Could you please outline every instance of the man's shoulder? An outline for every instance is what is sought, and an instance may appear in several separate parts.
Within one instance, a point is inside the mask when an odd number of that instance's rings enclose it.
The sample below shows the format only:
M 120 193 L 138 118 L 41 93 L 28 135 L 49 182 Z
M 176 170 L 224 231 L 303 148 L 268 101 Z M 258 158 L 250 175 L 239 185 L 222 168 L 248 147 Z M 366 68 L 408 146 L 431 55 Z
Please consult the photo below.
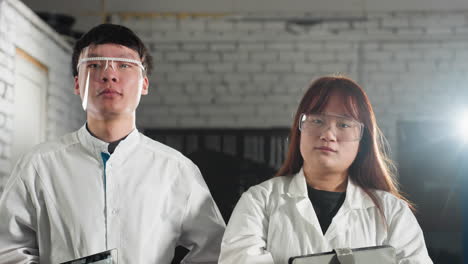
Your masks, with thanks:
M 140 143 L 142 147 L 156 155 L 160 158 L 165 158 L 185 163 L 186 162 L 192 163 L 190 159 L 183 155 L 182 153 L 175 149 L 155 140 L 148 137 L 142 134 L 139 135 L 141 135 L 141 139 Z
M 77 143 L 78 141 L 76 134 L 76 132 L 72 132 L 61 137 L 57 139 L 53 140 L 46 141 L 35 146 L 25 153 L 18 159 L 14 165 L 15 170 L 20 170 L 30 166 L 34 167 L 38 164 L 43 163 L 46 159 L 52 155 L 58 155 L 60 156 L 64 154 L 59 152 L 64 152 L 68 147 Z
M 75 131 L 62 136 L 60 138 L 53 140 L 46 141 L 35 146 L 28 152 L 23 156 L 23 159 L 30 159 L 39 156 L 63 150 L 70 146 L 78 143 L 79 141 L 78 142 L 77 132 Z
M 154 160 L 154 164 L 165 164 L 162 166 L 169 166 L 172 173 L 178 171 L 181 178 L 190 181 L 194 179 L 199 182 L 203 182 L 200 172 L 196 164 L 190 159 L 177 150 L 161 143 L 146 136 L 141 135 L 140 148 L 144 148 L 146 154 L 152 155 Z

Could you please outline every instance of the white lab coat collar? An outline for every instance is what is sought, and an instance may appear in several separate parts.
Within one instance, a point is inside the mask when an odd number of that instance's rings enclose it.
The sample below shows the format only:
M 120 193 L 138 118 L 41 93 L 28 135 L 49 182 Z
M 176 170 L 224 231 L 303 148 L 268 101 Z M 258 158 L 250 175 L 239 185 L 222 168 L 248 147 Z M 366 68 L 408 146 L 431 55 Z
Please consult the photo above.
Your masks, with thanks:
M 354 215 L 352 214 L 347 217 L 344 216 L 353 210 L 366 209 L 370 207 L 374 207 L 375 205 L 370 197 L 358 186 L 353 183 L 353 182 L 348 175 L 348 181 L 345 200 L 330 225 L 323 239 L 322 243 L 325 247 L 325 251 L 333 249 L 329 243 L 333 239 L 341 232 L 345 232 L 350 227 L 344 222 L 349 221 L 353 222 Z M 287 196 L 300 199 L 296 205 L 303 216 L 309 222 L 322 234 L 320 225 L 312 205 L 308 198 L 307 186 L 303 168 L 292 178 L 289 186 Z
M 108 153 L 108 147 L 109 143 L 103 141 L 93 136 L 87 129 L 85 123 L 78 131 L 78 137 L 83 147 L 92 153 L 94 157 L 97 157 L 100 161 L 102 152 Z M 118 161 L 122 161 L 129 152 L 129 150 L 138 144 L 140 140 L 140 136 L 139 131 L 135 128 L 125 139 L 120 142 L 112 155 L 112 159 Z
M 353 182 L 348 175 L 348 182 L 346 192 L 346 197 L 342 207 L 346 209 L 365 209 L 370 207 L 374 207 L 375 205 L 371 198 L 367 194 L 367 193 Z M 293 176 L 287 191 L 288 196 L 293 197 L 308 197 L 307 185 L 304 173 L 302 167 L 299 172 Z

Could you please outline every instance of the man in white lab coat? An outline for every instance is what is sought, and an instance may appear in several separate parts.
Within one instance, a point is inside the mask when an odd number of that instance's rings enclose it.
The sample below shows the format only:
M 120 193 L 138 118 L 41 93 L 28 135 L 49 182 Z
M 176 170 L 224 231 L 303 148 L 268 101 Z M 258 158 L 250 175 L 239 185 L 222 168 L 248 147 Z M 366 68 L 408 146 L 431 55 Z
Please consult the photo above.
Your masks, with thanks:
M 115 248 L 118 252 L 119 263 L 170 263 L 177 245 L 181 245 L 191 250 L 182 263 L 217 263 L 220 243 L 225 228 L 225 224 L 197 167 L 188 159 L 178 152 L 139 133 L 135 125 L 135 112 L 141 96 L 148 93 L 148 74 L 151 69 L 151 57 L 141 40 L 129 29 L 119 25 L 103 24 L 92 29 L 76 43 L 71 61 L 75 78 L 75 93 L 81 97 L 88 121 L 82 128 L 55 141 L 42 144 L 23 157 L 15 167 L 0 200 L 0 263 L 59 263 Z

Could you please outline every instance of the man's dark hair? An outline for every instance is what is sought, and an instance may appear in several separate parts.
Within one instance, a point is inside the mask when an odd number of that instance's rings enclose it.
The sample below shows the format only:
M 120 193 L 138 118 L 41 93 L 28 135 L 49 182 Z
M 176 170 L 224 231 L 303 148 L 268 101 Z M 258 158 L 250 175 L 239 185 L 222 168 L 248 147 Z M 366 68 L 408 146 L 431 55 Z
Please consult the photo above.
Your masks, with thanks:
M 77 66 L 80 55 L 83 49 L 90 45 L 109 44 L 118 44 L 134 50 L 138 53 L 143 65 L 145 68 L 146 75 L 150 75 L 152 68 L 152 58 L 147 48 L 138 36 L 128 28 L 120 25 L 110 24 L 102 24 L 93 28 L 81 37 L 76 43 L 73 50 L 72 61 L 72 66 L 73 76 L 78 76 Z

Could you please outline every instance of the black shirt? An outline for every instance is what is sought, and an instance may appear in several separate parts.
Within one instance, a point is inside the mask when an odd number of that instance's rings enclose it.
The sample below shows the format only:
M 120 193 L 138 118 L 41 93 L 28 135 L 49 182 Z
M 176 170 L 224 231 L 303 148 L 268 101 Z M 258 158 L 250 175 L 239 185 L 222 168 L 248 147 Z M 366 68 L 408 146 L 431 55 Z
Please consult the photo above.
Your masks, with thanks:
M 323 234 L 325 234 L 333 218 L 336 214 L 343 203 L 346 196 L 346 192 L 333 192 L 327 191 L 317 190 L 307 185 L 309 199 L 311 200 L 313 206 L 321 227 Z
M 119 143 L 127 137 L 125 135 L 125 137 L 116 141 L 112 142 L 110 142 L 108 146 L 108 150 L 110 154 L 114 154 L 113 153 Z

